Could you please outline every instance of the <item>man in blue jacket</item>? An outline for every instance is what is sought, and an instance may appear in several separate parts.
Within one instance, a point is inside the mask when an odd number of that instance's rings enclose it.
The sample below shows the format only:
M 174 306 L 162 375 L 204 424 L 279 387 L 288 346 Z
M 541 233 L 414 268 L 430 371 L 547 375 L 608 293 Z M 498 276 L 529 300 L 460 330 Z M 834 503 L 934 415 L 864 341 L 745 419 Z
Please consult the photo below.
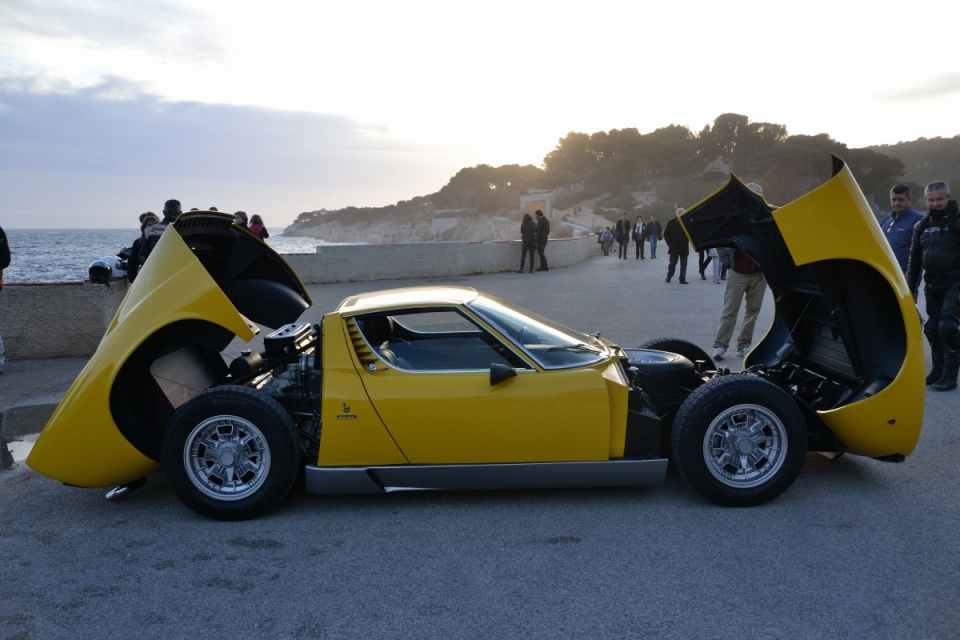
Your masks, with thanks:
M 880 226 L 887 240 L 893 251 L 902 271 L 906 275 L 914 225 L 924 218 L 923 214 L 911 207 L 911 188 L 904 184 L 896 184 L 890 192 L 890 200 L 892 212 L 881 221 Z

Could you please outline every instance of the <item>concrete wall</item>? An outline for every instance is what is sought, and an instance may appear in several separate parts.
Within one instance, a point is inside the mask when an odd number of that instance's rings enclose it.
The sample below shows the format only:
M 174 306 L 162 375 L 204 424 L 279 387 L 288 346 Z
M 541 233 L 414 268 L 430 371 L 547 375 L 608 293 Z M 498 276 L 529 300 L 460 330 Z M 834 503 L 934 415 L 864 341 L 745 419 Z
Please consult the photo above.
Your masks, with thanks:
M 25 284 L 6 284 L 0 294 L 0 332 L 8 360 L 92 355 L 124 296 L 128 287 L 125 280 L 117 280 L 109 286 L 92 284 L 88 282 Z
M 426 278 L 515 271 L 519 268 L 521 249 L 520 241 L 505 242 L 440 242 L 373 245 L 346 245 L 318 246 L 316 255 L 295 255 L 283 256 L 306 284 L 370 281 L 401 278 Z M 593 235 L 585 237 L 551 240 L 545 251 L 550 267 L 560 267 L 579 263 L 596 253 L 596 239 Z
M 126 280 L 115 280 L 110 286 L 85 282 L 44 284 L 7 284 L 0 293 L 0 332 L 9 360 L 92 355 L 126 293 Z M 370 281 L 403 278 L 431 278 L 514 271 L 519 268 L 521 246 L 518 241 L 508 242 L 442 242 L 397 244 L 320 246 L 316 255 L 292 255 L 284 256 L 306 284 Z M 545 252 L 551 267 L 561 267 L 578 263 L 595 254 L 597 245 L 594 236 L 551 240 Z

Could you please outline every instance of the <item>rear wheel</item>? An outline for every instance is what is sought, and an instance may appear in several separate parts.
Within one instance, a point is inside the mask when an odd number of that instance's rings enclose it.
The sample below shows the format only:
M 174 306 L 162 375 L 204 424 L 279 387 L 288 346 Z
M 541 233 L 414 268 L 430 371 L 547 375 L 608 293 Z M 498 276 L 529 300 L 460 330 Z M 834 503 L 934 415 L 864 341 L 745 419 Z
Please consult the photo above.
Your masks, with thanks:
M 278 505 L 291 489 L 299 471 L 301 457 L 296 426 L 286 410 L 272 397 L 246 387 L 226 386 L 205 391 L 181 406 L 173 416 L 163 442 L 162 461 L 170 484 L 181 501 L 196 512 L 215 519 L 234 520 L 258 517 Z
M 671 441 L 673 456 L 682 476 L 699 494 L 716 503 L 727 506 L 754 506 L 770 501 L 787 489 L 799 475 L 807 453 L 807 434 L 803 416 L 793 400 L 781 389 L 768 381 L 751 376 L 727 376 L 710 381 L 699 388 L 683 402 L 674 420 Z

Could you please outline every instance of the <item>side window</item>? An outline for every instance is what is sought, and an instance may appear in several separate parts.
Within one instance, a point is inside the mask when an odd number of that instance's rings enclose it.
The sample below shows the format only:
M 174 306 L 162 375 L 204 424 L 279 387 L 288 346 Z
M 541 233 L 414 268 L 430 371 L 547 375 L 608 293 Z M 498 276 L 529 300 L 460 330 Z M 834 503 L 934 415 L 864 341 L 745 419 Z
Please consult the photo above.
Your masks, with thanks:
M 390 315 L 378 314 L 358 318 L 357 322 L 367 342 L 380 358 L 395 368 L 413 372 L 487 371 L 494 362 L 516 368 L 528 368 L 525 362 L 484 329 L 456 310 L 417 310 Z

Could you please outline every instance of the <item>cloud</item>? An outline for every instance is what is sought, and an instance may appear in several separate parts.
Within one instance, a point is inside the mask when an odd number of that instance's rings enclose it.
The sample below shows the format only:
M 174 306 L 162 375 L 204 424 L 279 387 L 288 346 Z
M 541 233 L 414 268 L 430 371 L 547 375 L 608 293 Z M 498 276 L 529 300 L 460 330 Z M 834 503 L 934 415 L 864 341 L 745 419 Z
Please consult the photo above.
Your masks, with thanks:
M 896 91 L 883 93 L 879 96 L 880 100 L 919 102 L 928 102 L 960 93 L 960 73 L 944 73 L 925 77 L 922 82 L 914 83 L 903 89 Z
M 239 106 L 167 101 L 140 91 L 136 85 L 111 77 L 95 87 L 70 93 L 34 92 L 29 82 L 0 81 L 0 185 L 5 195 L 0 212 L 7 226 L 126 226 L 133 212 L 157 206 L 168 197 L 179 197 L 185 205 L 207 207 L 219 200 L 222 207 L 277 212 L 285 225 L 300 211 L 347 206 L 377 206 L 436 191 L 461 167 L 464 159 L 440 150 L 398 143 L 346 117 Z M 81 223 L 89 217 L 98 223 Z
M 176 0 L 156 0 L 134 6 L 107 0 L 5 0 L 0 5 L 0 33 L 7 38 L 18 37 L 33 37 L 52 41 L 57 40 L 83 41 L 89 45 L 104 48 L 110 47 L 147 48 L 161 53 L 180 48 L 189 42 L 194 49 L 207 47 L 212 39 L 202 15 Z

